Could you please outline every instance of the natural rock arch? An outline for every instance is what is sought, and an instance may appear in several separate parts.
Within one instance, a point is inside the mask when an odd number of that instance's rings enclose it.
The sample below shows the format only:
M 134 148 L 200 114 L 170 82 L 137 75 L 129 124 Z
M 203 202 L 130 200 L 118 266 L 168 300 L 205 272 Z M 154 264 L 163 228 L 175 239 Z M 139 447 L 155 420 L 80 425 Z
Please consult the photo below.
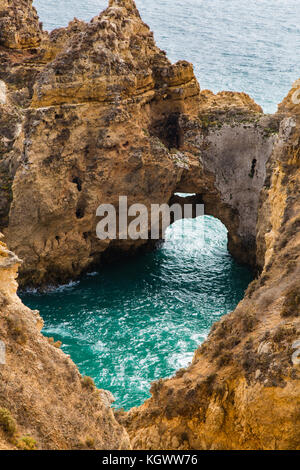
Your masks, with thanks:
M 215 95 L 208 91 L 201 91 L 190 64 L 184 61 L 172 65 L 155 44 L 152 33 L 142 21 L 133 1 L 115 1 L 110 1 L 109 8 L 88 24 L 75 20 L 66 28 L 39 35 L 40 47 L 36 49 L 18 50 L 18 43 L 10 44 L 17 51 L 12 54 L 8 47 L 3 54 L 3 64 L 0 74 L 6 94 L 2 105 L 3 119 L 0 124 L 3 131 L 0 179 L 3 189 L 0 196 L 0 228 L 5 233 L 8 245 L 24 261 L 20 273 L 21 284 L 42 286 L 48 283 L 59 283 L 75 277 L 109 259 L 111 253 L 129 253 L 153 245 L 142 240 L 101 241 L 96 238 L 96 210 L 100 203 L 111 203 L 117 207 L 119 196 L 128 195 L 128 204 L 141 203 L 147 205 L 169 203 L 175 192 L 195 192 L 204 203 L 206 212 L 219 218 L 228 228 L 230 252 L 240 261 L 256 266 L 256 225 L 259 199 L 266 175 L 266 164 L 271 154 L 278 130 L 278 116 L 264 116 L 261 109 L 247 94 L 224 92 Z M 29 16 L 36 17 L 28 1 Z M 24 34 L 30 46 L 27 29 Z
M 245 94 L 200 92 L 190 64 L 182 62 L 172 66 L 155 44 L 151 32 L 141 21 L 133 0 L 110 0 L 110 8 L 87 24 L 74 20 L 68 27 L 40 36 L 30 0 L 23 0 L 25 17 L 33 19 L 34 41 L 30 40 L 28 28 L 20 34 L 26 41 L 18 41 L 15 22 L 9 32 L 4 14 L 1 33 L 0 103 L 0 226 L 5 229 L 9 243 L 23 259 L 22 282 L 39 286 L 77 276 L 110 251 L 111 243 L 101 244 L 95 237 L 95 210 L 100 202 L 118 203 L 118 195 L 129 194 L 133 202 L 167 203 L 177 191 L 195 192 L 206 204 L 207 212 L 217 215 L 229 228 L 231 252 L 253 263 L 255 256 L 254 237 L 256 232 L 256 263 L 263 272 L 249 287 L 243 300 L 234 311 L 214 326 L 207 340 L 196 352 L 191 367 L 178 371 L 175 377 L 155 383 L 151 389 L 152 396 L 143 406 L 117 415 L 130 434 L 132 446 L 137 449 L 299 449 L 299 364 L 295 352 L 299 346 L 299 154 L 300 113 L 297 81 L 279 108 L 279 114 L 265 117 L 258 106 Z M 41 320 L 37 313 L 23 307 L 16 295 L 16 265 L 10 263 L 14 256 L 2 244 L 1 295 L 2 334 L 14 345 L 8 349 L 11 365 L 16 364 L 16 378 L 28 377 L 28 361 L 21 364 L 19 358 L 25 354 L 41 359 L 34 368 L 35 385 L 32 380 L 20 398 L 20 387 L 4 388 L 5 402 L 26 429 L 39 436 L 39 448 L 81 446 L 82 411 L 78 417 L 70 404 L 70 387 L 76 403 L 82 396 L 86 416 L 96 418 L 88 423 L 99 449 L 106 445 L 95 410 L 101 410 L 109 426 L 110 444 L 122 449 L 130 446 L 126 433 L 116 423 L 109 408 L 110 398 L 106 396 L 102 403 L 89 380 L 82 383 L 73 363 L 40 335 Z M 47 417 L 37 414 L 43 426 L 37 426 L 33 414 L 24 412 L 24 398 L 39 388 L 44 370 L 45 404 L 52 393 L 48 370 L 61 362 L 60 378 L 70 376 L 67 381 L 52 380 L 53 391 L 60 382 L 69 400 L 58 403 L 75 418 L 53 436 L 40 430 L 54 425 Z M 8 320 L 21 321 L 27 344 L 16 342 L 15 332 Z M 143 244 L 124 242 L 120 248 L 124 252 Z M 242 209 L 245 204 L 252 208 L 250 215 Z M 94 402 L 86 400 L 86 393 L 93 394 Z
M 210 116 L 204 130 L 202 122 L 197 120 L 193 122 L 184 123 L 182 133 L 182 149 L 187 149 L 187 154 L 191 153 L 189 167 L 184 171 L 181 179 L 176 186 L 176 192 L 186 192 L 195 193 L 201 198 L 205 208 L 205 213 L 216 217 L 222 221 L 228 230 L 229 251 L 241 262 L 256 266 L 256 227 L 260 195 L 266 179 L 266 166 L 272 152 L 279 126 L 278 118 L 256 114 L 248 114 L 246 109 L 242 115 L 238 112 L 220 117 L 218 112 L 208 109 Z

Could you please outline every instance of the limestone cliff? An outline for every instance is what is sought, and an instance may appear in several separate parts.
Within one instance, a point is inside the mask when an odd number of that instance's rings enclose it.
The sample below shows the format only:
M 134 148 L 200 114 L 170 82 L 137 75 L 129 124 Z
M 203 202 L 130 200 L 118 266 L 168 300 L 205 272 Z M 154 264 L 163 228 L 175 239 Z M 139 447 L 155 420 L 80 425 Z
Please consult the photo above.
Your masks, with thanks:
M 205 203 L 207 213 L 219 217 L 229 229 L 229 250 L 241 261 L 255 265 L 257 206 L 265 175 L 265 165 L 271 153 L 279 124 L 277 117 L 263 115 L 261 109 L 246 94 L 224 92 L 214 95 L 206 90 L 201 93 L 191 64 L 183 61 L 173 65 L 155 44 L 152 33 L 142 21 L 133 1 L 110 0 L 108 9 L 87 23 L 75 20 L 67 27 L 42 35 L 40 47 L 24 51 L 3 50 L 0 77 L 3 94 L 0 123 L 2 152 L 0 164 L 0 182 L 2 190 L 0 201 L 0 225 L 6 236 L 9 247 L 24 260 L 20 273 L 20 284 L 38 286 L 65 281 L 99 265 L 117 253 L 129 253 L 148 246 L 146 241 L 100 241 L 96 236 L 96 208 L 102 203 L 118 204 L 119 195 L 128 195 L 128 203 L 168 203 L 177 191 L 197 193 L 197 200 Z
M 17 287 L 16 277 L 20 260 L 0 241 L 0 338 L 1 342 L 0 381 L 0 449 L 36 449 L 82 449 L 86 448 L 109 449 L 129 449 L 130 445 L 127 433 L 116 421 L 110 408 L 111 398 L 109 393 L 96 389 L 91 379 L 80 376 L 77 368 L 68 356 L 59 349 L 59 344 L 50 341 L 40 333 L 43 322 L 37 311 L 32 311 L 23 305 L 16 293 Z M 5 356 L 2 350 L 5 344 Z
M 299 372 L 300 360 L 300 243 L 299 218 L 300 214 L 299 105 L 292 105 L 292 91 L 279 107 L 281 123 L 271 156 L 267 164 L 266 176 L 260 198 L 258 214 L 257 233 L 258 259 L 263 272 L 249 287 L 243 300 L 233 312 L 214 325 L 208 339 L 196 352 L 191 366 L 178 372 L 175 377 L 152 384 L 152 397 L 142 406 L 119 416 L 120 421 L 127 426 L 134 448 L 142 449 L 300 449 L 300 401 Z
M 35 8 L 32 5 L 32 0 L 0 0 L 0 7 L 1 14 L 0 21 L 0 46 L 4 46 L 13 49 L 20 49 L 33 48 L 39 46 L 42 35 L 42 31 Z
M 214 327 L 207 341 L 196 353 L 192 365 L 171 379 L 153 384 L 151 398 L 141 407 L 118 417 L 127 428 L 135 448 L 188 449 L 299 448 L 299 367 L 298 362 L 299 314 L 299 103 L 297 82 L 275 115 L 264 115 L 261 108 L 245 93 L 201 91 L 190 64 L 184 61 L 173 65 L 156 45 L 152 33 L 141 19 L 133 0 L 110 0 L 108 8 L 89 23 L 73 20 L 68 27 L 44 34 L 29 0 L 23 0 L 23 8 L 7 9 L 7 2 L 0 2 L 0 227 L 5 234 L 8 246 L 23 260 L 20 270 L 21 285 L 41 286 L 67 281 L 115 256 L 148 247 L 145 240 L 100 241 L 96 236 L 96 208 L 102 203 L 118 204 L 119 195 L 128 195 L 128 203 L 169 203 L 177 192 L 196 193 L 194 202 L 204 201 L 206 212 L 219 218 L 228 228 L 229 249 L 238 260 L 252 265 L 259 274 L 237 309 Z M 46 342 L 34 329 L 33 352 L 43 352 L 42 377 L 46 378 L 57 359 L 63 377 L 75 376 L 75 384 L 62 383 L 62 396 L 49 408 L 55 415 L 51 425 L 74 413 L 74 420 L 63 426 L 63 437 L 56 426 L 52 437 L 46 415 L 39 419 L 40 407 L 30 416 L 12 407 L 4 390 L 3 399 L 23 432 L 33 433 L 41 446 L 75 447 L 90 436 L 79 436 L 76 424 L 82 393 L 92 394 L 82 414 L 94 407 L 98 391 L 82 391 L 79 374 L 60 352 Z M 38 389 L 40 372 L 35 372 L 33 386 L 23 396 L 21 386 L 15 385 L 19 406 L 27 409 L 29 397 Z M 34 315 L 21 305 L 12 292 L 21 318 L 26 309 L 29 331 L 33 331 Z M 94 422 L 88 422 L 96 436 L 97 447 L 108 445 Z M 120 437 L 113 445 L 127 445 L 124 431 L 116 427 Z M 10 339 L 6 319 L 0 327 Z M 26 363 L 20 366 L 20 377 L 26 376 Z M 70 403 L 65 401 L 66 393 L 73 393 Z M 55 379 L 51 395 L 56 401 Z M 39 361 L 33 365 L 39 371 Z
M 109 8 L 87 24 L 74 20 L 66 30 L 57 30 L 44 38 L 39 50 L 20 53 L 17 58 L 8 51 L 3 52 L 2 88 L 7 92 L 6 104 L 2 104 L 2 113 L 8 113 L 12 122 L 15 112 L 17 131 L 11 126 L 11 133 L 3 143 L 4 149 L 1 163 L 5 171 L 2 184 L 7 189 L 3 196 L 1 225 L 9 245 L 24 261 L 21 270 L 21 283 L 37 285 L 62 282 L 102 262 L 103 254 L 108 248 L 125 251 L 138 248 L 135 243 L 109 244 L 96 238 L 96 210 L 100 203 L 117 203 L 119 195 L 129 195 L 129 202 L 160 203 L 170 200 L 182 171 L 182 166 L 157 135 L 163 133 L 169 146 L 178 146 L 178 114 L 185 112 L 196 116 L 199 90 L 191 65 L 184 61 L 172 66 L 164 54 L 156 47 L 151 31 L 142 21 L 132 1 L 111 1 Z

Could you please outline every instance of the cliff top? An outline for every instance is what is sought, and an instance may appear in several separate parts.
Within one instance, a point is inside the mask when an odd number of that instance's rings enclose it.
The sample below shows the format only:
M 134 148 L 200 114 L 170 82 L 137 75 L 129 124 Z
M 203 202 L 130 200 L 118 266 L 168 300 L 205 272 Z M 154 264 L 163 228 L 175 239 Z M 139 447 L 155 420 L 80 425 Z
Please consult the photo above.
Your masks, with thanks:
M 36 10 L 32 5 L 32 0 L 0 0 L 0 9 L 1 13 L 0 22 L 0 45 L 13 49 L 24 49 L 37 47 L 40 44 L 42 36 L 42 30 Z
M 200 112 L 203 113 L 207 112 L 228 113 L 232 110 L 236 112 L 248 112 L 263 113 L 262 108 L 247 94 L 243 92 L 222 91 L 215 94 L 209 90 L 202 90 L 200 94 Z

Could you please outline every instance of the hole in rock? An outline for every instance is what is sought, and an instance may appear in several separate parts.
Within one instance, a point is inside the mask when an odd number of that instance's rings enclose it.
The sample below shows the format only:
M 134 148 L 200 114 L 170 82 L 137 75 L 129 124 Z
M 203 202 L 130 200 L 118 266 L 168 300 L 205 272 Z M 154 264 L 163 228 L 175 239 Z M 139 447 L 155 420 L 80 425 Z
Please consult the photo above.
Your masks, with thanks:
M 79 219 L 83 218 L 85 214 L 85 212 L 86 206 L 85 201 L 79 201 L 77 205 L 76 212 L 76 218 Z
M 256 159 L 253 159 L 251 167 L 250 174 L 249 176 L 252 178 L 254 177 L 255 173 L 255 172 L 257 161 Z
M 180 147 L 181 139 L 181 134 L 179 124 L 179 114 L 173 113 L 168 116 L 163 120 L 158 121 L 153 124 L 151 128 L 150 133 L 154 135 L 160 139 L 166 147 L 170 149 L 174 148 L 178 149 Z
M 159 249 L 131 258 L 119 258 L 118 263 L 99 267 L 99 271 L 85 276 L 79 281 L 43 294 L 28 293 L 21 295 L 25 304 L 40 311 L 45 323 L 44 334 L 62 341 L 62 349 L 71 356 L 83 374 L 93 377 L 98 387 L 112 391 L 116 399 L 115 406 L 127 409 L 140 404 L 149 397 L 150 383 L 157 379 L 171 376 L 179 369 L 187 366 L 192 359 L 195 350 L 205 339 L 213 323 L 235 308 L 252 278 L 250 271 L 233 260 L 227 249 L 227 230 L 219 220 L 209 216 L 204 216 L 194 219 L 179 220 L 167 229 L 165 242 Z
M 81 192 L 82 188 L 82 183 L 80 178 L 79 177 L 75 177 L 72 179 L 72 183 L 76 184 L 78 191 Z
M 193 196 L 196 196 L 196 193 L 174 193 L 174 196 L 177 196 L 185 198 Z

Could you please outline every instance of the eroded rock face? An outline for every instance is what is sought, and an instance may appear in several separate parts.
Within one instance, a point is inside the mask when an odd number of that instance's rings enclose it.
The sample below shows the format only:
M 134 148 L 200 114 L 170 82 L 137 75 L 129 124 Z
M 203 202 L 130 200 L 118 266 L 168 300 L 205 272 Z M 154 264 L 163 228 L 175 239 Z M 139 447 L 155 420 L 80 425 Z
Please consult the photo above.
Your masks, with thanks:
M 149 132 L 160 120 L 171 121 L 169 132 L 176 134 L 176 122 L 178 114 L 183 112 L 196 113 L 199 87 L 190 64 L 181 62 L 173 66 L 156 46 L 149 28 L 142 22 L 133 2 L 110 2 L 110 7 L 88 24 L 73 21 L 66 30 L 58 30 L 45 39 L 36 55 L 31 57 L 31 78 L 15 93 L 11 92 L 11 101 L 23 99 L 30 108 L 23 108 L 21 134 L 13 140 L 14 152 L 3 155 L 3 163 L 9 172 L 11 197 L 1 222 L 9 244 L 25 261 L 21 269 L 21 283 L 29 284 L 57 283 L 78 275 L 92 265 L 101 263 L 101 256 L 110 246 L 96 238 L 96 210 L 100 203 L 118 203 L 118 195 L 128 195 L 129 202 L 162 203 L 169 200 L 183 169 L 158 138 Z M 23 63 L 7 54 L 6 61 L 6 86 L 9 86 L 9 70 L 15 88 L 16 76 L 23 67 L 27 70 L 28 57 L 24 57 Z M 126 242 L 113 248 L 127 251 L 144 243 Z M 18 162 L 17 167 L 9 165 L 12 159 Z M 56 57 L 45 66 L 42 62 L 51 58 Z M 33 203 L 28 206 L 27 196 Z M 67 33 L 70 42 L 64 41 Z
M 73 24 L 70 28 L 69 43 L 57 55 L 53 61 L 46 66 L 39 76 L 35 84 L 32 105 L 36 107 L 76 103 L 94 102 L 116 105 L 126 99 L 133 100 L 138 97 L 148 99 L 155 96 L 155 87 L 176 87 L 192 81 L 190 86 L 197 94 L 198 88 L 190 63 L 183 63 L 172 67 L 164 53 L 158 49 L 154 41 L 153 34 L 142 20 L 133 2 L 121 2 L 111 1 L 109 8 L 86 24 L 82 22 L 77 23 L 77 31 Z
M 1 14 L 0 21 L 0 46 L 2 46 L 13 49 L 18 49 L 35 48 L 40 44 L 42 33 L 36 10 L 32 5 L 32 0 L 0 0 L 0 7 Z
M 200 105 L 197 119 L 193 119 L 182 116 L 180 120 L 182 127 L 182 146 L 190 156 L 191 160 L 198 158 L 201 170 L 200 175 L 192 166 L 185 172 L 177 190 L 200 193 L 205 206 L 206 213 L 219 218 L 229 230 L 229 248 L 232 254 L 241 262 L 256 266 L 256 230 L 258 207 L 260 195 L 266 176 L 266 164 L 270 158 L 279 127 L 279 117 L 263 115 L 261 108 L 247 95 L 242 93 L 222 92 L 215 95 L 211 92 L 206 90 L 200 93 Z
M 96 389 L 92 381 L 82 377 L 74 363 L 59 348 L 59 344 L 50 341 L 40 333 L 43 323 L 38 313 L 25 307 L 17 296 L 17 288 L 16 275 L 21 261 L 0 242 L 0 340 L 6 347 L 5 364 L 1 354 L 0 373 L 0 449 L 27 448 L 30 444 L 39 449 L 75 449 L 86 448 L 109 449 L 130 449 L 128 434 L 115 420 L 106 392 Z M 10 427 L 3 418 L 4 410 L 9 419 Z M 22 440 L 23 436 L 29 436 L 31 440 Z
M 191 366 L 178 372 L 174 378 L 160 381 L 152 385 L 152 397 L 141 406 L 125 414 L 120 413 L 119 419 L 128 429 L 134 448 L 153 449 L 300 449 L 300 425 L 299 420 L 300 398 L 299 390 L 300 288 L 300 242 L 299 219 L 300 210 L 299 133 L 299 108 L 291 105 L 291 92 L 279 107 L 282 122 L 267 168 L 267 176 L 260 196 L 257 230 L 258 259 L 262 267 L 262 274 L 249 286 L 244 299 L 233 312 L 214 325 L 207 340 L 196 352 Z
M 171 202 L 176 192 L 196 193 L 195 200 L 205 202 L 206 213 L 219 217 L 229 230 L 229 250 L 240 260 L 258 268 L 261 274 L 250 286 L 244 299 L 233 313 L 223 318 L 213 329 L 208 339 L 196 353 L 192 365 L 172 378 L 152 385 L 152 398 L 141 407 L 118 417 L 128 430 L 134 447 L 149 449 L 292 449 L 299 447 L 299 372 L 294 348 L 299 338 L 299 113 L 297 81 L 276 115 L 265 115 L 249 96 L 243 93 L 201 91 L 190 64 L 184 61 L 172 65 L 155 44 L 152 33 L 142 21 L 132 0 L 111 0 L 107 9 L 88 24 L 74 19 L 68 26 L 40 36 L 40 47 L 26 50 L 11 49 L 12 40 L 0 48 L 0 227 L 5 233 L 9 247 L 24 261 L 20 269 L 22 285 L 42 286 L 65 281 L 95 267 L 114 254 L 129 253 L 148 246 L 146 240 L 100 241 L 96 236 L 96 208 L 102 203 L 118 204 L 119 196 L 128 195 L 128 203 L 159 204 Z M 38 335 L 32 351 L 44 355 L 46 363 L 42 377 L 47 378 L 57 362 L 62 375 L 73 377 L 70 387 L 63 381 L 61 408 L 54 406 L 62 416 L 70 416 L 86 393 L 91 393 L 89 406 L 94 409 L 98 392 L 82 392 L 81 380 L 73 364 Z M 79 436 L 80 418 L 76 415 L 63 437 L 56 428 L 52 439 L 45 415 L 46 430 L 38 431 L 37 439 L 43 447 L 76 447 L 90 436 Z M 32 314 L 26 309 L 29 320 L 26 329 L 30 338 L 37 335 Z M 97 436 L 97 448 L 106 445 L 94 422 L 86 421 Z M 22 320 L 24 309 L 12 291 L 13 302 L 19 302 L 18 310 L 12 310 L 12 316 Z M 1 332 L 11 345 L 11 336 L 4 312 Z M 26 415 L 26 426 L 35 433 L 37 420 Z M 23 416 L 18 408 L 11 412 L 21 425 Z M 52 389 L 50 396 L 58 399 L 55 380 Z M 26 364 L 21 363 L 20 376 L 26 375 Z M 2 399 L 10 406 L 8 395 L 3 392 Z M 32 391 L 39 386 L 37 373 Z M 73 397 L 69 404 L 64 401 L 67 395 Z M 84 419 L 89 409 L 85 407 L 82 415 Z
M 42 37 L 40 48 L 25 54 L 2 52 L 2 88 L 6 90 L 6 102 L 0 106 L 3 125 L 0 183 L 3 189 L 0 204 L 0 227 L 5 233 L 9 247 L 24 260 L 20 273 L 20 284 L 37 286 L 63 282 L 99 265 L 114 252 L 127 253 L 148 246 L 148 241 L 100 241 L 96 236 L 96 208 L 102 203 L 118 204 L 119 196 L 128 195 L 128 203 L 159 204 L 168 203 L 176 191 L 193 192 L 205 203 L 207 213 L 220 218 L 229 230 L 229 248 L 239 261 L 256 265 L 256 228 L 258 201 L 265 177 L 265 167 L 271 153 L 279 125 L 277 117 L 263 115 L 260 107 L 246 94 L 225 92 L 215 95 L 208 91 L 201 92 L 190 63 L 182 61 L 173 66 L 155 44 L 153 34 L 141 19 L 133 1 L 111 1 L 108 9 L 87 23 L 75 20 L 67 26 Z M 10 135 L 5 138 L 5 127 L 9 122 Z

